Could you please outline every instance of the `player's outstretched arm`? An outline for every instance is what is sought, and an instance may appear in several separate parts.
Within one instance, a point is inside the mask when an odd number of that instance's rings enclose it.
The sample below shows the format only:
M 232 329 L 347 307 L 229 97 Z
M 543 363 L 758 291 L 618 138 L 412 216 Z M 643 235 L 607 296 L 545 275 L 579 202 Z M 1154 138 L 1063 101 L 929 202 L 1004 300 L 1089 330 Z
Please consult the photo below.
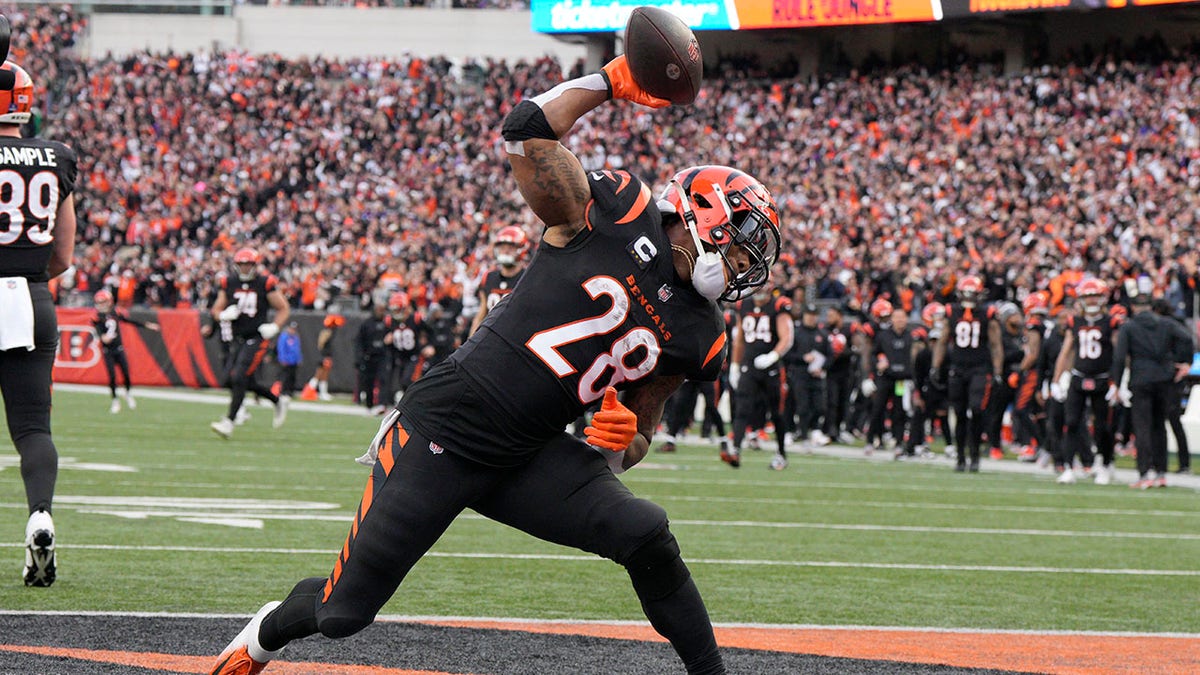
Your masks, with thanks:
M 653 107 L 662 107 L 670 102 L 650 97 L 633 84 L 625 59 L 620 57 L 605 67 L 602 72 L 563 82 L 546 92 L 518 104 L 503 122 L 503 137 L 514 177 L 525 200 L 547 228 L 543 238 L 552 245 L 564 245 L 584 227 L 584 209 L 591 197 L 585 171 L 576 156 L 559 142 L 584 115 L 615 96 Z

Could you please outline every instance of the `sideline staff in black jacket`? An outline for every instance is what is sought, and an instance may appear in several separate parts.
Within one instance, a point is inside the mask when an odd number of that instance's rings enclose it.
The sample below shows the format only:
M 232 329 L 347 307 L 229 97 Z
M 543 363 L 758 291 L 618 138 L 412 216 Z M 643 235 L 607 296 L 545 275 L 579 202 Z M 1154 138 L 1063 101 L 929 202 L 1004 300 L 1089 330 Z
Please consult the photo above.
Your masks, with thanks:
M 1167 467 L 1166 421 L 1172 396 L 1176 395 L 1175 383 L 1187 373 L 1192 357 L 1192 341 L 1186 330 L 1179 324 L 1152 311 L 1149 289 L 1139 289 L 1139 293 L 1132 297 L 1133 316 L 1119 330 L 1110 379 L 1110 395 L 1115 396 L 1128 361 L 1130 376 L 1128 387 L 1132 395 L 1132 420 L 1137 449 L 1137 462 L 1140 479 L 1131 488 L 1165 487 Z

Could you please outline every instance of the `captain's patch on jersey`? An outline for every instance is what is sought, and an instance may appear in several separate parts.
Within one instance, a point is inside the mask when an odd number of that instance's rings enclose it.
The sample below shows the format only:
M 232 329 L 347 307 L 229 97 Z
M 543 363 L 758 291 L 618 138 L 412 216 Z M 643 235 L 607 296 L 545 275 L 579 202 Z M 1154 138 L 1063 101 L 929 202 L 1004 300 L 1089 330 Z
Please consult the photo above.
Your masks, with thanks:
M 658 249 L 646 235 L 641 235 L 625 248 L 639 268 L 644 270 L 655 257 L 658 253 Z

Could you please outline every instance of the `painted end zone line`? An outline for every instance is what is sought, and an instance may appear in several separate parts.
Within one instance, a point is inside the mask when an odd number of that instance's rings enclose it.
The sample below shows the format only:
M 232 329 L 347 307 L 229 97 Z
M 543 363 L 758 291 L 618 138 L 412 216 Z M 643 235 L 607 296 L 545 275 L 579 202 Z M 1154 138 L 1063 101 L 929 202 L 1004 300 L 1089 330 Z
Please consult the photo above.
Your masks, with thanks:
M 848 658 L 942 664 L 971 668 L 990 668 L 1071 675 L 1098 675 L 1102 673 L 1189 673 L 1200 663 L 1200 637 L 1194 635 L 1083 633 L 844 627 L 743 625 L 718 624 L 714 630 L 721 647 Z M 583 636 L 609 639 L 664 642 L 646 622 L 619 622 L 383 616 L 380 621 L 414 623 L 469 629 L 515 631 L 541 634 Z M 211 664 L 212 656 L 200 656 L 36 646 L 0 645 L 0 651 L 58 657 L 188 673 L 204 673 Z M 443 675 L 430 671 L 416 671 L 376 666 L 280 661 L 275 664 L 294 675 Z M 113 616 L 163 617 L 204 616 L 116 612 Z M 23 613 L 0 610 L 0 614 L 18 615 Z M 103 615 L 95 611 L 74 614 Z M 50 615 L 68 612 L 37 612 Z

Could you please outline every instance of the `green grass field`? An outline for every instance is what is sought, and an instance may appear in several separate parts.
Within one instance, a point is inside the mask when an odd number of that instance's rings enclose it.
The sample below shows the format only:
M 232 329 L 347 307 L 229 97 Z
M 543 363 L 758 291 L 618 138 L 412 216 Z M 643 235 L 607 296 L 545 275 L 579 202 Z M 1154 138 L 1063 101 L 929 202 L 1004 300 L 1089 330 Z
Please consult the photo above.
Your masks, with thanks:
M 749 453 L 737 472 L 718 462 L 714 447 L 685 446 L 675 455 L 654 454 L 624 478 L 634 491 L 665 506 L 715 622 L 1088 631 L 1200 632 L 1200 494 L 1190 487 L 1135 492 L 1125 486 L 1055 485 L 1052 474 L 954 474 L 945 460 L 895 463 L 822 455 L 795 456 L 788 471 L 768 471 L 769 453 Z M 0 584 L 0 610 L 33 610 L 246 613 L 286 593 L 298 578 L 328 574 L 359 498 L 368 469 L 353 462 L 376 430 L 378 419 L 293 410 L 284 429 L 271 431 L 269 408 L 252 408 L 253 418 L 226 442 L 207 429 L 223 410 L 217 404 L 140 398 L 138 409 L 111 416 L 106 395 L 59 391 L 55 394 L 55 437 L 62 459 L 56 499 L 60 577 L 53 589 L 25 589 L 18 580 L 26 505 L 14 450 L 0 452 L 0 568 L 12 576 Z M 622 569 L 611 563 L 545 543 L 467 512 L 410 575 L 386 609 L 385 614 L 634 620 L 643 618 Z

